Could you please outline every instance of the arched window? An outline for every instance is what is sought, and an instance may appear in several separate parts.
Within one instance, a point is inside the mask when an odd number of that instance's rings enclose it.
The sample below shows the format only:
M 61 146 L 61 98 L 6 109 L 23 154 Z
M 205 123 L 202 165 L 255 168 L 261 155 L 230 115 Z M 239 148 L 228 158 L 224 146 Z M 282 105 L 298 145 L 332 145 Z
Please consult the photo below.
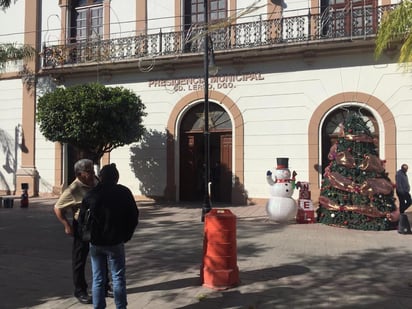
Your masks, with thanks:
M 197 132 L 195 131 L 203 132 L 204 128 L 204 104 L 200 103 L 192 108 L 188 112 L 184 117 L 181 128 L 182 132 Z M 216 104 L 211 103 L 213 104 L 209 104 L 209 131 L 214 132 L 212 131 L 220 130 L 218 131 L 231 130 L 232 125 L 228 114 L 223 108 Z
M 379 130 L 377 122 L 375 118 L 369 110 L 362 108 L 360 105 L 352 104 L 350 105 L 344 105 L 337 108 L 331 112 L 325 119 L 323 123 L 322 130 L 322 141 L 321 145 L 322 153 L 322 176 L 326 167 L 329 163 L 328 154 L 330 149 L 333 144 L 337 141 L 340 130 L 340 126 L 345 120 L 349 112 L 355 112 L 363 114 L 363 118 L 367 124 L 370 131 L 375 139 L 376 143 L 377 151 L 379 154 Z

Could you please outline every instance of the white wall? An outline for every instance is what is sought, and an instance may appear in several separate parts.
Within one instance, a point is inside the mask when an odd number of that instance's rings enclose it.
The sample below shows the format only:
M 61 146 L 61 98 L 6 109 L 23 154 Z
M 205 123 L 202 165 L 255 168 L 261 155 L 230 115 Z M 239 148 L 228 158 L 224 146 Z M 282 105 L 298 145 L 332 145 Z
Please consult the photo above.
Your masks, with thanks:
M 126 37 L 135 35 L 136 25 L 136 0 L 123 0 L 119 1 L 110 1 L 110 26 L 111 38 Z
M 236 4 L 236 11 L 233 11 L 233 8 L 229 8 L 230 12 L 229 17 L 240 17 L 237 22 L 242 23 L 257 21 L 261 19 L 263 20 L 267 19 L 267 0 L 258 0 L 260 1 L 254 0 L 255 1 L 247 0 L 238 0 Z
M 58 1 L 52 1 L 46 5 L 42 5 L 41 10 L 42 8 L 42 29 L 41 38 L 42 42 L 41 47 L 44 43 L 47 46 L 61 44 L 61 31 L 62 27 L 61 22 L 62 19 L 61 14 L 61 9 L 58 5 Z
M 23 1 L 17 1 L 14 5 L 13 0 L 10 7 L 4 11 L 0 9 L 0 44 L 14 44 L 21 45 L 24 41 L 24 15 L 20 12 L 24 12 L 25 6 Z M 0 74 L 10 72 L 16 72 L 22 70 L 22 61 L 10 61 L 2 68 L 0 68 Z
M 36 121 L 35 144 L 36 153 L 35 160 L 35 166 L 39 174 L 39 193 L 51 193 L 55 184 L 55 168 L 56 170 L 55 161 L 55 144 L 45 139 L 45 138 L 40 131 Z M 42 95 L 39 92 L 38 95 Z
M 24 19 L 25 1 L 21 0 L 15 3 L 11 1 L 12 2 L 9 8 L 4 11 L 0 9 L 0 43 L 24 43 Z
M 166 129 L 168 119 L 175 102 L 179 99 L 179 94 L 165 94 L 165 89 L 148 90 L 147 82 L 143 82 L 139 83 L 126 83 L 120 85 L 135 92 L 139 96 L 146 107 L 145 111 L 148 115 L 144 119 L 143 125 L 149 130 L 147 137 L 149 138 L 141 143 L 137 143 L 118 148 L 112 151 L 110 157 L 112 162 L 116 163 L 119 168 L 120 174 L 120 182 L 126 185 L 137 195 L 142 194 L 140 187 L 142 183 L 145 184 L 149 183 L 154 184 L 150 188 L 146 188 L 152 195 L 163 196 L 166 185 L 166 140 L 167 136 Z M 134 77 L 132 75 L 125 78 L 131 82 Z M 152 74 L 148 73 L 143 76 L 149 78 Z M 133 161 L 135 168 L 131 167 Z
M 180 16 L 182 12 L 175 12 L 174 1 L 150 0 L 152 1 L 147 1 L 148 22 L 147 25 L 149 33 L 158 33 L 160 28 L 162 29 L 162 32 L 177 31 L 179 30 L 175 28 L 175 15 Z
M 20 79 L 16 80 L 6 80 L 0 81 L 0 87 L 1 91 L 0 100 L 0 190 L 6 190 L 15 191 L 15 171 L 19 168 L 21 161 L 21 152 L 18 141 L 16 138 L 16 128 L 20 125 L 21 127 L 22 105 L 22 83 Z

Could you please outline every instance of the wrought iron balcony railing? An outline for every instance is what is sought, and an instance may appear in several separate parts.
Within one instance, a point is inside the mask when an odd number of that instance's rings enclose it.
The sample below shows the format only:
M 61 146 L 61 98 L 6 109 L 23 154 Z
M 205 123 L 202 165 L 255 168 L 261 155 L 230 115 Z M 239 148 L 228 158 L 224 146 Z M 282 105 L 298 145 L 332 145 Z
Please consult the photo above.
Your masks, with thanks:
M 382 6 L 376 7 L 366 5 L 357 7 L 348 6 L 340 9 L 328 8 L 320 14 L 309 14 L 273 19 L 260 19 L 250 22 L 232 24 L 228 25 L 224 23 L 211 25 L 209 29 L 215 51 L 223 50 L 228 51 L 249 48 L 276 47 L 277 45 L 306 43 L 310 41 L 320 41 L 342 39 L 363 39 L 375 36 L 380 23 L 385 12 L 391 10 L 395 6 Z M 203 53 L 203 39 L 204 27 L 192 27 L 188 31 L 166 32 L 159 31 L 156 33 L 104 40 L 95 40 L 48 46 L 43 46 L 43 67 L 47 68 L 72 64 L 79 64 L 99 62 L 112 62 L 136 59 L 144 57 L 169 56 L 191 53 Z

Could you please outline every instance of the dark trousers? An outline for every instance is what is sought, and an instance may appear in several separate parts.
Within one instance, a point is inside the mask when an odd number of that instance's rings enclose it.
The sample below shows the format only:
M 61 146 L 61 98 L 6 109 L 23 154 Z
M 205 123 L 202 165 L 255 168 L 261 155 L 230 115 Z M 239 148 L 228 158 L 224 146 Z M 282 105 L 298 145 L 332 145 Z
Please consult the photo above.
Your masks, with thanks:
M 403 193 L 396 191 L 399 201 L 400 213 L 403 213 L 408 209 L 412 202 L 411 199 L 411 195 L 408 193 Z
M 74 293 L 77 294 L 81 292 L 87 292 L 87 287 L 88 287 L 85 276 L 85 271 L 86 263 L 89 251 L 89 243 L 82 241 L 78 232 L 78 225 L 76 220 L 73 221 L 74 237 L 72 249 L 72 266 L 74 289 Z
M 74 290 L 75 295 L 81 292 L 87 292 L 88 285 L 85 276 L 85 269 L 90 246 L 89 242 L 82 241 L 80 235 L 78 231 L 78 223 L 75 219 L 73 221 L 74 239 L 72 249 L 72 267 Z M 106 273 L 107 275 L 106 290 L 110 290 L 110 280 L 108 266 L 106 263 Z

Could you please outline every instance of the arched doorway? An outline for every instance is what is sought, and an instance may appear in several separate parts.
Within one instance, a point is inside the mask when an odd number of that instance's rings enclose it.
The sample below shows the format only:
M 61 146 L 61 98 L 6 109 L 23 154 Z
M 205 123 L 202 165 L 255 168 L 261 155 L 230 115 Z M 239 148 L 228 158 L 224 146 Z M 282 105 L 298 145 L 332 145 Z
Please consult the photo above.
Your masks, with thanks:
M 329 113 L 326 117 L 323 123 L 322 128 L 321 148 L 322 154 L 321 158 L 322 168 L 322 176 L 329 163 L 328 155 L 331 147 L 338 139 L 339 134 L 341 129 L 341 125 L 343 124 L 349 113 L 358 113 L 362 115 L 363 120 L 367 123 L 368 127 L 374 138 L 377 152 L 379 155 L 379 130 L 378 123 L 376 119 L 373 115 L 370 110 L 361 107 L 363 106 L 353 103 L 349 105 L 343 105 L 336 108 Z
M 203 110 L 204 104 L 202 102 L 190 108 L 185 114 L 180 122 L 179 137 L 180 142 L 179 147 L 180 158 L 179 163 L 179 192 L 180 200 L 185 201 L 202 201 L 204 194 L 204 116 Z M 212 183 L 211 192 L 212 202 L 231 202 L 232 174 L 232 123 L 228 114 L 220 105 L 210 102 L 209 107 L 210 159 L 210 178 Z

